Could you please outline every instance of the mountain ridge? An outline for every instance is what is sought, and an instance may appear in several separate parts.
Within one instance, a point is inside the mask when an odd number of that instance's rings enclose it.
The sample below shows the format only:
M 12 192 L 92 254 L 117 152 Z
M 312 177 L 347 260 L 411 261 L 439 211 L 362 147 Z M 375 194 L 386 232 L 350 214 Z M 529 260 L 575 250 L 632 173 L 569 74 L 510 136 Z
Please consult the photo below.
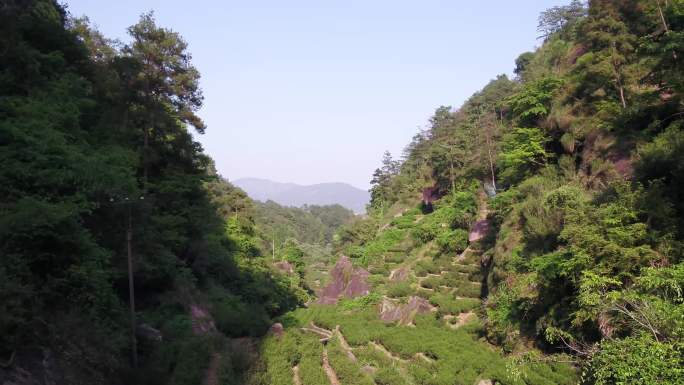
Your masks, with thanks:
M 350 209 L 357 213 L 364 213 L 366 204 L 371 200 L 369 192 L 343 182 L 328 182 L 305 185 L 288 182 L 279 182 L 263 178 L 248 177 L 236 179 L 230 182 L 243 190 L 253 199 L 265 202 L 271 200 L 282 205 L 300 207 L 304 205 L 324 205 L 337 204 Z

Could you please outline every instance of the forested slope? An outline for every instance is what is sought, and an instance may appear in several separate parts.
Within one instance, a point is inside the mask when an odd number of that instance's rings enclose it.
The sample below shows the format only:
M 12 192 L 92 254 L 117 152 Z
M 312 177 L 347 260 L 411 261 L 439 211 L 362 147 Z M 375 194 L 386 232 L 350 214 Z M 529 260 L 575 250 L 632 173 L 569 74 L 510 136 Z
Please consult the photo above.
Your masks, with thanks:
M 248 209 L 252 203 L 243 193 L 221 180 L 213 169 L 212 161 L 188 132 L 191 128 L 201 134 L 206 127 L 195 113 L 202 103 L 198 71 L 193 67 L 183 39 L 173 31 L 158 26 L 150 13 L 129 29 L 131 44 L 109 41 L 82 20 L 70 19 L 56 2 L 48 0 L 21 0 L 0 2 L 0 268 L 0 382 L 4 384 L 198 384 L 205 380 L 207 369 L 227 383 L 239 383 L 246 364 L 232 338 L 263 335 L 271 324 L 270 318 L 305 301 L 306 292 L 270 268 L 271 261 L 260 257 L 262 243 Z M 130 249 L 137 312 L 132 321 L 129 312 L 129 283 L 127 259 Z M 131 322 L 137 338 L 137 366 L 133 360 Z M 239 346 L 248 354 L 253 341 L 246 339 Z
M 386 155 L 382 166 L 374 174 L 369 218 L 344 227 L 338 234 L 336 248 L 368 273 L 371 294 L 353 299 L 341 298 L 333 305 L 313 305 L 282 319 L 288 327 L 284 337 L 269 339 L 263 349 L 266 383 L 483 384 L 490 380 L 502 384 L 684 384 L 683 261 L 684 105 L 683 101 L 684 1 L 629 0 L 593 0 L 550 9 L 541 15 L 539 29 L 545 39 L 537 51 L 524 53 L 515 61 L 515 79 L 499 75 L 457 109 L 438 107 L 427 130 L 416 135 L 399 162 Z M 319 359 L 331 368 L 316 368 Z M 315 341 L 321 337 L 328 343 L 322 346 Z

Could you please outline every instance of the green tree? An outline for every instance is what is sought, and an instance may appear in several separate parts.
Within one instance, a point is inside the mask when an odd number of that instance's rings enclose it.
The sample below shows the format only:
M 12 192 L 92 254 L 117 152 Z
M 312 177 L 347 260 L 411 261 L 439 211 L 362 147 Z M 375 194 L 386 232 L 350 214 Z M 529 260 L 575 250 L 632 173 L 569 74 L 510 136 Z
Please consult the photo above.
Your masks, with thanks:
M 370 206 L 374 208 L 381 209 L 392 199 L 392 179 L 399 173 L 399 162 L 393 159 L 391 154 L 389 151 L 385 151 L 382 160 L 382 166 L 374 171 L 371 182 L 371 197 Z
M 634 55 L 637 42 L 636 36 L 631 33 L 627 24 L 621 19 L 612 5 L 600 5 L 591 8 L 589 18 L 583 26 L 584 30 L 584 37 L 583 42 L 590 50 L 578 59 L 575 71 L 586 89 L 585 93 L 590 94 L 602 89 L 604 93 L 608 93 L 605 87 L 611 85 L 622 107 L 627 109 L 628 89 L 637 74 L 634 67 L 629 65 L 635 62 Z
M 190 64 L 191 56 L 187 51 L 187 44 L 177 32 L 157 26 L 152 12 L 142 15 L 138 23 L 127 29 L 134 41 L 124 48 L 123 52 L 136 60 L 140 65 L 139 71 L 135 78 L 142 93 L 140 103 L 145 107 L 143 135 L 143 182 L 147 184 L 149 164 L 153 155 L 150 151 L 150 141 L 164 136 L 165 122 L 160 117 L 166 111 L 170 111 L 175 119 L 191 125 L 200 133 L 204 133 L 206 127 L 203 122 L 195 113 L 202 105 L 203 97 L 199 85 L 200 73 Z
M 555 78 L 548 77 L 533 82 L 525 83 L 520 90 L 507 98 L 506 102 L 514 115 L 522 125 L 535 125 L 538 121 L 549 113 L 550 106 L 549 105 L 557 89 L 562 85 L 562 81 Z
M 583 1 L 577 0 L 572 0 L 570 4 L 565 6 L 556 6 L 546 10 L 539 15 L 537 31 L 541 33 L 543 38 L 547 39 L 552 35 L 560 31 L 569 25 L 571 25 L 587 15 L 587 9 Z
M 545 165 L 547 160 L 552 156 L 546 150 L 545 146 L 550 140 L 539 128 L 514 128 L 503 136 L 501 151 L 498 158 L 502 177 L 507 184 L 511 184 L 519 181 Z

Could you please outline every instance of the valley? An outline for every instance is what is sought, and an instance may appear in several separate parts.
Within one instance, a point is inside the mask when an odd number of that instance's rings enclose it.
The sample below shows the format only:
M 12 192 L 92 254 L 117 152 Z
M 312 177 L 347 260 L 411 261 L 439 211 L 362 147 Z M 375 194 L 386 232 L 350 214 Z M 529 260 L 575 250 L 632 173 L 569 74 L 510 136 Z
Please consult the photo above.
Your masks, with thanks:
M 503 2 L 489 9 L 470 3 L 427 5 L 420 3 L 307 4 L 305 8 L 273 1 L 263 10 L 250 4 L 163 2 L 160 14 L 145 10 L 120 36 L 105 36 L 87 16 L 77 16 L 58 0 L 0 0 L 0 385 L 683 385 L 684 371 L 684 0 L 575 0 L 543 10 L 537 20 L 538 46 L 514 58 L 495 56 L 508 49 L 500 43 L 523 27 L 514 14 L 490 18 L 493 11 L 522 12 L 530 4 Z M 410 108 L 383 101 L 411 100 L 418 106 L 434 96 L 450 100 L 492 60 L 512 64 L 512 73 L 499 73 L 457 106 L 439 105 L 397 156 L 377 148 L 395 146 Z M 368 159 L 382 159 L 371 174 L 368 192 L 343 183 L 300 185 L 253 179 L 231 182 L 226 169 L 242 175 L 271 175 L 280 180 L 352 180 L 362 185 L 354 170 L 370 168 Z M 102 3 L 108 23 L 139 4 Z M 158 20 L 172 20 L 192 35 L 194 44 Z M 228 87 L 217 87 L 232 64 L 241 68 Z M 228 112 L 248 116 L 240 125 L 225 124 Z M 203 135 L 215 127 L 225 135 L 219 144 Z M 275 65 L 267 56 L 281 57 L 282 70 L 269 78 Z M 485 51 L 462 51 L 459 44 L 473 42 Z M 198 63 L 214 75 L 202 83 Z M 202 48 L 204 61 L 193 58 L 190 48 Z M 450 34 L 463 24 L 470 30 L 455 36 Z M 512 20 L 515 28 L 504 29 L 498 23 Z M 345 106 L 329 102 L 342 94 Z M 252 34 L 229 33 L 233 27 Z M 188 16 L 204 10 L 203 19 Z

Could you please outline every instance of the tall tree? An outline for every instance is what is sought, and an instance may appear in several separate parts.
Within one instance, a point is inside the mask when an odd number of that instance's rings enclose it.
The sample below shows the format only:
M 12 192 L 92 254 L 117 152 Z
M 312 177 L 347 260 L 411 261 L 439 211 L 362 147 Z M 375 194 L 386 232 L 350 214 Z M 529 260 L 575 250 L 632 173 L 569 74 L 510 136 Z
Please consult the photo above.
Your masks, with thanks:
M 553 34 L 561 30 L 566 26 L 575 22 L 587 14 L 587 9 L 583 1 L 577 0 L 573 0 L 569 5 L 561 6 L 555 6 L 544 11 L 539 17 L 537 31 L 541 33 L 543 38 L 547 38 Z
M 202 106 L 203 98 L 199 85 L 200 74 L 195 67 L 191 65 L 191 55 L 187 51 L 188 45 L 179 34 L 171 30 L 157 26 L 153 13 L 151 12 L 142 15 L 138 23 L 127 29 L 133 39 L 132 43 L 124 48 L 123 52 L 135 59 L 141 64 L 136 79 L 140 84 L 141 93 L 140 101 L 146 108 L 145 125 L 143 132 L 143 185 L 147 184 L 150 156 L 150 139 L 156 135 L 160 137 L 164 127 L 158 119 L 162 111 L 169 111 L 181 122 L 192 125 L 200 133 L 204 133 L 206 127 L 203 121 L 196 115 L 196 111 Z
M 627 24 L 623 21 L 613 5 L 608 3 L 591 7 L 590 17 L 584 27 L 584 42 L 590 51 L 578 59 L 578 65 L 576 69 L 584 79 L 595 85 L 590 88 L 591 92 L 608 84 L 612 84 L 623 109 L 627 107 L 627 86 L 634 81 L 635 75 L 633 69 L 630 65 L 634 62 L 634 55 L 637 42 L 637 37 L 631 33 Z
M 482 113 L 478 117 L 478 128 L 476 140 L 477 144 L 478 154 L 481 163 L 486 163 L 485 168 L 489 170 L 489 175 L 492 188 L 496 191 L 496 164 L 498 149 L 498 143 L 500 139 L 502 130 L 502 123 L 497 119 L 497 115 L 495 111 Z
M 391 186 L 392 178 L 398 174 L 400 163 L 392 158 L 390 151 L 385 151 L 383 155 L 382 166 L 374 171 L 371 182 L 371 207 L 380 208 L 384 207 L 385 203 L 391 198 Z

